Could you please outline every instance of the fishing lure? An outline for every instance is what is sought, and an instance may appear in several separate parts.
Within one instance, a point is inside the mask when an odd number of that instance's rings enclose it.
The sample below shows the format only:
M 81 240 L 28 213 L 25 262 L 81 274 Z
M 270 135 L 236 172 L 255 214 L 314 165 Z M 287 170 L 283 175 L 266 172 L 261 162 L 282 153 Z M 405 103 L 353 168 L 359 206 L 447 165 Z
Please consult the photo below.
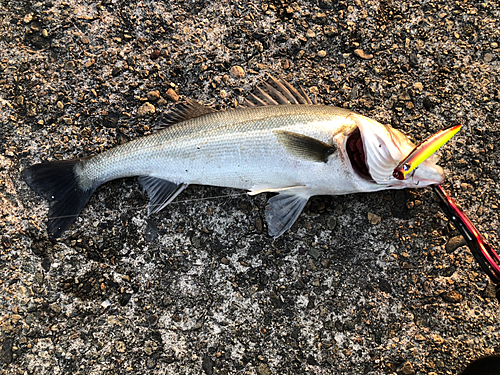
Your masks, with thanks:
M 444 128 L 435 134 L 427 138 L 415 147 L 406 158 L 401 161 L 393 171 L 393 177 L 399 180 L 404 180 L 408 174 L 417 168 L 422 162 L 428 158 L 448 141 L 461 129 L 462 125 L 455 125 Z

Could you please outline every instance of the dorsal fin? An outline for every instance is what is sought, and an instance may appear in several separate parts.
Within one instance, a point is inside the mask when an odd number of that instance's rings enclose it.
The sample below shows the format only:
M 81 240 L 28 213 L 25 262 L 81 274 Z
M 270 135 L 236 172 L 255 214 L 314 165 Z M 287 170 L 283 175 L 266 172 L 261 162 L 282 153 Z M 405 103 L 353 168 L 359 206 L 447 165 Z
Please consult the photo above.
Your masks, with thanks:
M 201 104 L 187 98 L 184 102 L 177 104 L 173 110 L 163 116 L 155 127 L 157 129 L 162 129 L 170 126 L 177 123 L 198 117 L 212 113 L 217 112 L 216 110 L 206 105 Z
M 269 75 L 267 82 L 264 83 L 256 88 L 254 92 L 249 94 L 245 99 L 241 106 L 246 107 L 276 105 L 302 104 L 313 105 L 318 104 L 315 96 L 312 101 L 301 86 L 300 91 L 294 88 L 294 87 L 284 80 L 279 80 Z

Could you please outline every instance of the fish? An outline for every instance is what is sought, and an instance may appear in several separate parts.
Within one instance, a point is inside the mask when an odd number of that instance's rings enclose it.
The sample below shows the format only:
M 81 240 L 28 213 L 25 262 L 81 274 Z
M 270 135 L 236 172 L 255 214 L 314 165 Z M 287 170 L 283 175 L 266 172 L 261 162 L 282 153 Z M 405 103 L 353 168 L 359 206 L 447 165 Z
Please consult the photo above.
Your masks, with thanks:
M 165 115 L 160 130 L 89 157 L 35 164 L 23 169 L 22 176 L 27 185 L 49 202 L 47 232 L 50 239 L 60 238 L 84 208 L 96 188 L 109 181 L 121 178 L 136 176 L 149 197 L 148 215 L 153 215 L 168 205 L 190 184 L 209 185 L 247 190 L 250 195 L 264 193 L 277 193 L 268 200 L 264 211 L 269 235 L 276 239 L 295 223 L 310 197 L 318 195 L 340 195 L 363 192 L 373 192 L 388 189 L 419 188 L 442 183 L 444 179 L 443 169 L 431 160 L 425 160 L 414 173 L 411 179 L 398 180 L 392 176 L 393 170 L 415 147 L 406 135 L 394 128 L 344 108 L 322 105 L 308 97 L 303 88 L 297 89 L 286 81 L 270 77 L 260 85 L 236 108 L 219 111 L 191 100 L 178 104 L 174 110 Z

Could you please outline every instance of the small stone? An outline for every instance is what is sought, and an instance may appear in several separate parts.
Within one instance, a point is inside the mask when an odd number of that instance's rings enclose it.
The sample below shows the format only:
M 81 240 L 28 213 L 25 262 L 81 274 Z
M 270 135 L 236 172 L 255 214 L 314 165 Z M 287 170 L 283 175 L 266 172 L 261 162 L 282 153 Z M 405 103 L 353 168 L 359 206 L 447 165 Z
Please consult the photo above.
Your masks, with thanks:
M 366 60 L 370 60 L 373 59 L 374 56 L 372 54 L 368 54 L 366 53 L 361 49 L 357 49 L 353 52 L 359 57 Z
M 484 56 L 484 61 L 487 62 L 491 62 L 493 59 L 493 55 L 490 53 L 486 53 Z
M 153 102 L 159 100 L 160 98 L 160 94 L 158 90 L 153 90 L 155 91 L 152 91 L 147 94 L 148 100 Z
M 37 108 L 36 104 L 32 103 L 33 102 L 28 102 L 26 106 L 27 108 L 27 114 L 29 117 L 33 117 L 37 115 Z
M 315 33 L 312 29 L 308 29 L 306 33 L 306 36 L 309 38 L 313 38 L 317 35 Z
M 329 230 L 334 230 L 336 228 L 337 224 L 337 220 L 335 216 L 331 216 L 328 220 L 327 225 Z
M 115 348 L 118 352 L 123 353 L 126 351 L 126 344 L 122 341 L 117 341 L 115 344 Z
M 446 252 L 449 253 L 453 252 L 454 251 L 460 247 L 466 245 L 466 242 L 462 235 L 461 237 L 461 235 L 453 237 L 446 243 L 445 248 Z
M 75 68 L 76 66 L 75 62 L 71 60 L 66 62 L 64 67 L 65 67 L 66 70 L 71 70 Z
M 332 9 L 334 7 L 333 2 L 333 0 L 319 0 L 319 7 L 323 9 Z
M 443 299 L 447 302 L 454 303 L 458 303 L 462 301 L 463 300 L 463 296 L 459 293 L 456 291 L 449 291 L 451 292 L 444 293 L 442 296 Z
M 398 374 L 409 375 L 411 375 L 415 373 L 415 372 L 411 363 L 409 362 L 407 362 L 403 364 L 397 371 Z
M 423 90 L 423 84 L 420 82 L 415 82 L 413 86 L 416 89 L 414 90 L 421 91 Z
M 57 305 L 59 304 L 53 303 L 49 306 L 52 311 L 56 313 L 60 313 L 62 310 L 61 306 Z
M 319 51 L 318 51 L 317 55 L 321 58 L 322 58 L 326 57 L 327 53 L 325 52 L 327 51 L 321 50 Z
M 9 249 L 12 244 L 11 238 L 9 236 L 5 235 L 3 236 L 2 237 L 2 245 L 7 249 L 8 247 Z
M 368 213 L 368 218 L 369 222 L 373 225 L 375 225 L 381 222 L 381 217 L 377 215 L 372 213 Z
M 262 233 L 263 231 L 263 221 L 261 217 L 257 217 L 255 221 L 255 228 L 258 233 Z
M 151 355 L 155 352 L 157 348 L 157 344 L 153 341 L 149 341 L 149 340 L 145 342 L 144 351 L 147 355 Z
M 177 102 L 179 99 L 179 95 L 171 88 L 169 88 L 166 93 L 165 96 L 170 100 L 173 102 Z
M 414 336 L 414 337 L 416 341 L 425 341 L 425 337 L 422 334 L 418 333 Z
M 12 339 L 8 337 L 4 339 L 0 352 L 0 361 L 4 364 L 8 365 L 12 362 L 13 358 L 13 341 Z
M 327 16 L 325 13 L 321 12 L 313 15 L 312 18 L 313 22 L 319 24 L 325 24 L 327 20 Z
M 271 372 L 268 365 L 263 363 L 264 364 L 260 364 L 257 368 L 257 371 L 258 375 L 271 375 Z
M 161 54 L 161 51 L 159 49 L 155 49 L 151 52 L 150 57 L 153 60 L 155 60 L 159 58 Z
M 404 90 L 405 91 L 402 91 L 398 97 L 399 100 L 404 101 L 411 101 L 411 97 L 408 91 Z
M 496 42 L 491 42 L 490 46 L 492 46 L 490 47 L 494 49 L 498 48 L 498 43 Z
M 72 125 L 73 123 L 73 119 L 70 117 L 63 117 L 63 119 L 62 119 L 66 125 Z
M 309 252 L 310 255 L 316 260 L 318 260 L 321 256 L 321 252 L 314 248 L 312 248 Z
M 155 106 L 148 102 L 145 102 L 137 111 L 137 115 L 140 117 L 145 117 L 154 114 L 156 111 Z
M 234 65 L 236 66 L 231 67 L 230 71 L 230 75 L 234 78 L 237 79 L 241 79 L 245 77 L 245 73 L 244 69 L 240 66 Z
M 482 292 L 481 295 L 483 298 L 488 298 L 492 299 L 496 297 L 496 285 L 490 282 L 485 288 Z
M 328 37 L 332 37 L 338 34 L 338 30 L 333 26 L 329 25 L 324 27 L 324 34 Z
M 64 109 L 64 105 L 61 101 L 57 101 L 56 106 L 58 110 L 62 110 Z
M 219 93 L 220 98 L 224 99 L 225 97 L 226 99 L 227 94 L 228 93 L 224 90 L 221 90 Z

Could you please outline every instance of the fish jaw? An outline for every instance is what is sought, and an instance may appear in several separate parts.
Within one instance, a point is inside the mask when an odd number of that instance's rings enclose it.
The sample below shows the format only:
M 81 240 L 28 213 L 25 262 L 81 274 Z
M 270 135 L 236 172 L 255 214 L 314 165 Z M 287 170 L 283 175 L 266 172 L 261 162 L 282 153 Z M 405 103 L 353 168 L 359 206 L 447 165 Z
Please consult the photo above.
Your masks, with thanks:
M 414 188 L 424 187 L 436 184 L 441 184 L 444 180 L 444 173 L 442 168 L 434 163 L 437 158 L 430 158 L 426 160 L 411 174 L 405 180 L 398 180 L 392 176 L 395 167 L 412 151 L 415 146 L 406 135 L 395 129 L 389 126 L 384 126 L 376 121 L 361 115 L 353 113 L 349 117 L 358 126 L 362 140 L 366 164 L 369 176 L 376 186 L 373 190 L 391 189 Z

